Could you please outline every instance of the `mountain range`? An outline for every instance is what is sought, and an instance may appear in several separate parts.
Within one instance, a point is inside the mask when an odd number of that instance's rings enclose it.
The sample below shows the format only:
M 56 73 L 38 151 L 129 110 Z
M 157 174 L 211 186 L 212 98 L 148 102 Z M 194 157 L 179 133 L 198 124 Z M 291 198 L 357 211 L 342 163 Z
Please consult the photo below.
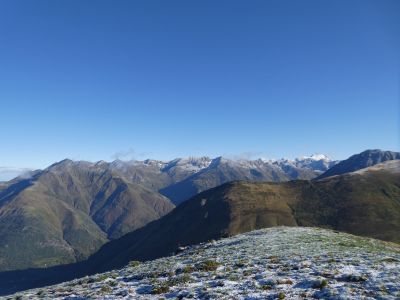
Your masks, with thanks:
M 385 240 L 400 243 L 400 160 L 386 160 L 385 162 L 351 172 L 319 179 L 276 182 L 232 181 L 204 191 L 184 202 L 162 217 L 151 221 L 139 228 L 107 243 L 86 260 L 79 263 L 50 268 L 15 271 L 0 273 L 0 289 L 3 293 L 62 281 L 123 266 L 131 260 L 149 260 L 174 253 L 179 247 L 231 236 L 256 229 L 277 226 L 303 226 L 322 227 Z M 66 164 L 73 166 L 81 164 L 68 161 L 51 167 L 49 169 Z M 366 155 L 362 152 L 360 160 Z M 112 210 L 112 205 L 106 210 Z M 383 151 L 382 156 L 386 157 Z
M 327 177 L 336 175 L 340 175 L 346 173 L 369 167 L 389 160 L 395 160 L 400 159 L 400 153 L 391 151 L 382 151 L 377 149 L 365 151 L 359 154 L 356 154 L 343 161 L 339 162 L 333 166 L 328 170 L 322 174 L 317 177 L 317 179 L 321 179 Z
M 121 161 L 115 161 L 110 164 L 111 168 L 116 171 L 129 180 L 145 186 L 159 192 L 170 199 L 176 206 L 198 193 L 230 181 L 237 180 L 268 181 L 281 182 L 296 179 L 311 179 L 321 174 L 337 163 L 324 155 L 313 155 L 309 157 L 304 157 L 293 160 L 282 159 L 278 160 L 262 160 L 264 159 L 250 160 L 240 159 L 236 160 L 219 157 L 212 159 L 205 157 L 197 158 L 193 157 L 176 159 L 168 162 L 153 160 L 123 162 Z
M 261 228 L 279 226 L 299 226 L 328 228 L 359 235 L 400 243 L 400 160 L 392 160 L 360 171 L 313 181 L 299 180 L 281 183 L 239 181 L 227 183 L 199 194 L 181 205 L 164 217 L 103 246 L 88 262 L 94 268 L 93 272 L 103 271 L 121 267 L 132 260 L 146 260 L 153 259 L 173 253 L 179 246 L 195 244 L 209 240 L 227 237 Z
M 206 157 L 178 159 L 167 162 L 152 160 L 123 162 L 118 160 L 110 163 L 102 161 L 95 163 L 80 161 L 64 160 L 54 164 L 44 170 L 32 171 L 0 185 L 0 271 L 41 267 L 72 263 L 85 259 L 108 241 L 117 238 L 167 214 L 178 204 L 200 192 L 234 180 L 277 181 L 285 181 L 298 178 L 307 179 L 315 177 L 336 163 L 324 156 L 319 155 L 293 160 L 265 161 L 233 160 L 222 158 L 211 159 Z

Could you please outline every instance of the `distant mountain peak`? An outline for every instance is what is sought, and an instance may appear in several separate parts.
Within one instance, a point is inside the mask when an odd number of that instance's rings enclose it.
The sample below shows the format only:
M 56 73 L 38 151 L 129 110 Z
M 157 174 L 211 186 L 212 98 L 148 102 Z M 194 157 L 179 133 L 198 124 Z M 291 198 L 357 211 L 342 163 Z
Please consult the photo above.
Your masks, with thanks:
M 99 161 L 94 164 L 97 166 L 107 166 L 108 164 L 106 161 L 102 160 Z
M 171 161 L 164 163 L 167 165 L 163 168 L 163 172 L 174 168 L 178 168 L 189 171 L 190 172 L 197 172 L 203 169 L 208 167 L 211 163 L 212 161 L 210 158 L 206 157 L 186 157 L 182 158 L 178 158 Z
M 70 159 L 66 158 L 67 159 L 64 159 L 60 161 L 54 163 L 47 168 L 49 169 L 56 166 L 68 165 L 74 163 L 74 161 Z
M 340 162 L 328 170 L 316 179 L 320 179 L 336 175 L 340 175 L 346 173 L 352 172 L 372 166 L 389 160 L 393 160 L 400 159 L 400 152 L 385 151 L 378 149 L 370 149 L 362 152 L 358 154 L 353 155 L 347 159 Z
M 210 158 L 205 156 L 201 157 L 195 157 L 191 156 L 189 157 L 179 158 L 174 160 L 173 162 L 177 164 L 175 165 L 184 165 L 188 164 L 196 166 L 207 166 L 210 164 L 211 160 Z

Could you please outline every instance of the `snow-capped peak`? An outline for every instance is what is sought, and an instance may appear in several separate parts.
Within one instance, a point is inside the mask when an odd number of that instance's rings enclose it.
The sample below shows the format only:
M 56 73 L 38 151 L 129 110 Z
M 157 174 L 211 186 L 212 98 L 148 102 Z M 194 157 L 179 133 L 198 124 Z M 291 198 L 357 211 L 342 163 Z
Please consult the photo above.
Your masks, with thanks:
M 184 158 L 178 158 L 167 163 L 167 164 L 164 170 L 166 170 L 174 168 L 178 168 L 193 172 L 196 172 L 208 167 L 210 164 L 212 160 L 210 158 L 206 157 L 186 157 Z

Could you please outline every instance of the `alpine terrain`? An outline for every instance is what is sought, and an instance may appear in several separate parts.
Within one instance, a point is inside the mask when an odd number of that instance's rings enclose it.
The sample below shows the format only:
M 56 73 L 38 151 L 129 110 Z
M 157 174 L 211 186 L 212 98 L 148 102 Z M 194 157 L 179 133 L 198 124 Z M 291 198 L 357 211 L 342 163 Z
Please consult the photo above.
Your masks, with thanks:
M 34 287 L 43 286 L 122 267 L 131 261 L 146 261 L 173 254 L 178 248 L 205 242 L 212 239 L 219 239 L 267 227 L 283 226 L 300 227 L 320 227 L 400 243 L 400 160 L 391 160 L 371 167 L 340 175 L 329 177 L 319 180 L 298 180 L 279 183 L 239 181 L 227 183 L 201 193 L 180 205 L 163 217 L 106 244 L 86 260 L 79 263 L 44 269 L 34 269 L 0 273 L 0 292 L 7 293 Z
M 178 204 L 202 191 L 233 180 L 284 181 L 296 178 L 313 178 L 336 163 L 320 155 L 295 160 L 268 161 L 258 160 L 254 161 L 201 158 L 178 159 L 167 162 L 152 160 L 124 162 L 119 160 L 109 163 L 102 161 L 95 163 L 67 160 L 56 163 L 46 169 L 27 172 L 22 176 L 0 184 L 0 271 L 41 267 L 72 263 L 83 260 L 95 252 L 105 243 L 141 227 L 154 220 L 158 219 L 172 210 L 174 205 L 171 201 Z
M 313 228 L 276 227 L 276 228 L 258 230 L 228 238 L 188 247 L 180 254 L 144 263 L 132 261 L 124 268 L 83 278 L 53 286 L 26 291 L 15 295 L 19 299 L 133 299 L 293 299 L 400 299 L 400 245 L 328 230 Z

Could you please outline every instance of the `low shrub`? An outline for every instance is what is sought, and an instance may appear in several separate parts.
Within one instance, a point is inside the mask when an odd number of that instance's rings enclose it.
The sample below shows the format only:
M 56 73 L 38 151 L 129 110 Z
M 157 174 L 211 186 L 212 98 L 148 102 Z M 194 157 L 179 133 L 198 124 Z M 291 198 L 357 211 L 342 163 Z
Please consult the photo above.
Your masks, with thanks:
M 130 266 L 128 267 L 136 267 L 140 265 L 142 263 L 139 261 L 130 261 L 128 265 Z
M 107 293 L 111 293 L 112 289 L 108 286 L 107 285 L 103 285 L 100 290 L 101 292 L 105 294 Z
M 169 291 L 169 287 L 166 285 L 161 284 L 163 285 L 154 286 L 152 289 L 151 293 L 154 294 L 160 294 L 167 293 Z
M 197 267 L 198 270 L 203 271 L 214 271 L 218 268 L 220 264 L 217 262 L 212 260 L 208 260 L 200 263 Z
M 317 281 L 313 284 L 313 288 L 317 288 L 322 289 L 324 288 L 328 285 L 328 281 L 326 279 L 322 279 Z

